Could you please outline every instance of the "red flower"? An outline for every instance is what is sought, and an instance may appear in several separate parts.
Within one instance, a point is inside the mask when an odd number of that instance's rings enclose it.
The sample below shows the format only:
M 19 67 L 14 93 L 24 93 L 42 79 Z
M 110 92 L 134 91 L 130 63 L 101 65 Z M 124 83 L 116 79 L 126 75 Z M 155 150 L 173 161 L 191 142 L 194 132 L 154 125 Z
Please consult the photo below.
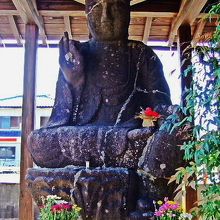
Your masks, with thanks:
M 158 112 L 153 111 L 152 108 L 149 107 L 144 110 L 145 116 L 148 116 L 158 118 L 161 116 Z
M 51 209 L 52 212 L 59 212 L 63 210 L 71 211 L 70 210 L 72 209 L 72 205 L 71 205 L 67 203 L 60 203 L 62 204 L 57 204 L 52 206 Z
M 66 204 L 62 204 L 63 209 L 65 209 L 69 211 L 72 209 L 72 205 L 67 203 Z

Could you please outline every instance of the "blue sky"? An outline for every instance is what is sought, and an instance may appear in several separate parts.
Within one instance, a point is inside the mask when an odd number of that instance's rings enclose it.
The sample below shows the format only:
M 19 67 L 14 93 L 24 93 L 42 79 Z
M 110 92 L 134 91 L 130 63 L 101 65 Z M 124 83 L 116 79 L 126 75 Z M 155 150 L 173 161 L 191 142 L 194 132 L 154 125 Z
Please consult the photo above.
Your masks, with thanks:
M 23 72 L 24 52 L 24 48 L 0 48 L 0 64 L 1 68 L 0 75 L 0 98 L 3 98 L 17 95 L 21 95 L 23 91 Z M 47 94 L 53 97 L 59 68 L 58 61 L 58 48 L 38 48 L 37 71 L 37 94 Z M 177 53 L 173 53 L 172 51 L 154 51 L 157 53 L 163 64 L 166 79 L 167 79 L 171 92 L 173 104 L 179 104 L 180 96 L 180 88 L 179 71 L 178 57 Z

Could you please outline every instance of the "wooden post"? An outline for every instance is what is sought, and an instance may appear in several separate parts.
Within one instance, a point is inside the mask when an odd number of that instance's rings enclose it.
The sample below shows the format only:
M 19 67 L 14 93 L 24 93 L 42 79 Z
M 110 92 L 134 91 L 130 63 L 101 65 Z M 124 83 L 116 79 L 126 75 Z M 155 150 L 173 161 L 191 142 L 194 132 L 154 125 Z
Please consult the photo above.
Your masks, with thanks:
M 20 189 L 19 212 L 19 220 L 33 220 L 33 204 L 31 195 L 28 190 L 26 184 L 25 177 L 27 169 L 33 167 L 33 162 L 31 157 L 27 148 L 27 138 L 30 133 L 34 128 L 35 104 L 35 97 L 36 65 L 37 42 L 38 38 L 38 28 L 36 25 L 28 24 L 27 23 L 25 33 L 25 58 L 24 63 L 23 94 L 22 117 L 22 124 L 21 147 L 21 151 L 20 174 Z
M 188 67 L 188 66 L 192 64 L 191 59 L 192 58 L 191 51 L 191 42 L 192 38 L 191 33 L 191 28 L 190 24 L 186 23 L 184 23 L 179 27 L 178 32 L 178 48 L 180 59 L 181 70 L 181 74 L 185 73 L 184 72 Z M 195 206 L 195 204 L 194 204 L 197 200 L 197 191 L 193 189 L 190 187 L 186 187 L 186 211 L 188 212 L 189 210 Z M 186 96 L 184 92 L 186 91 L 184 90 L 190 88 L 190 85 L 192 81 L 192 73 L 189 73 L 185 78 L 182 74 L 181 78 L 182 102 L 183 106 L 186 106 L 186 102 L 185 98 Z
M 180 58 L 180 62 L 181 74 L 185 73 L 184 72 L 191 63 L 191 42 L 192 38 L 191 33 L 191 29 L 190 24 L 186 23 L 180 26 L 178 30 L 178 49 Z M 192 76 L 189 72 L 188 76 L 185 77 L 181 76 L 181 81 L 182 99 L 183 103 L 185 98 L 184 92 L 185 90 L 186 89 L 190 88 L 190 85 L 192 81 Z

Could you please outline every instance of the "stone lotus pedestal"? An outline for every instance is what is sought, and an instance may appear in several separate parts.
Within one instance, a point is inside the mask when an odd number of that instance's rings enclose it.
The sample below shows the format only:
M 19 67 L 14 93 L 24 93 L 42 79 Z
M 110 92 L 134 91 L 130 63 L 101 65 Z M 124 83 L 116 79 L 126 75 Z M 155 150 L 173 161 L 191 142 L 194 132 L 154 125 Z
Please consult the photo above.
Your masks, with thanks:
M 95 220 L 113 220 L 136 219 L 140 219 L 138 216 L 129 214 L 135 211 L 136 207 L 138 192 L 138 176 L 134 171 L 124 168 L 98 168 L 88 169 L 84 167 L 79 167 L 70 166 L 63 168 L 58 168 L 54 169 L 48 168 L 35 168 L 29 169 L 26 177 L 28 186 L 29 187 L 34 199 L 38 205 L 41 205 L 41 196 L 53 195 L 57 195 L 68 201 L 72 200 L 75 203 L 82 208 L 82 219 Z M 141 219 L 150 219 L 142 217 Z
M 72 200 L 77 205 L 82 208 L 82 220 L 88 220 L 150 220 L 154 210 L 152 200 L 149 199 L 159 200 L 167 196 L 171 198 L 174 189 L 174 185 L 167 185 L 168 180 L 166 177 L 171 176 L 175 169 L 181 165 L 181 155 L 178 148 L 173 148 L 173 145 L 166 143 L 175 143 L 175 135 L 168 135 L 163 132 L 159 132 L 150 138 L 139 160 L 140 169 L 109 167 L 88 168 L 80 166 L 67 166 L 64 168 L 35 168 L 29 169 L 26 179 L 34 199 L 39 206 L 41 203 L 41 196 L 53 195 L 57 195 L 68 201 Z M 171 164 L 169 158 L 177 158 Z M 136 159 L 131 162 L 135 163 Z

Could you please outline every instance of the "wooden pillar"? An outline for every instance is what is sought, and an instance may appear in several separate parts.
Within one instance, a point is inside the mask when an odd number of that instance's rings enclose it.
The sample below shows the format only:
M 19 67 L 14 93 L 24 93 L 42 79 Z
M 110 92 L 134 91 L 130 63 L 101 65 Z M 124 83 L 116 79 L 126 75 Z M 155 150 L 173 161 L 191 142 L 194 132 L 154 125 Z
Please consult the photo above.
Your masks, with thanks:
M 31 157 L 27 148 L 27 138 L 30 133 L 34 128 L 35 108 L 35 100 L 36 66 L 37 41 L 38 39 L 38 28 L 36 25 L 28 24 L 27 23 L 25 31 L 25 54 L 24 67 L 23 90 L 23 94 L 22 117 L 22 124 L 21 147 L 21 151 L 20 174 L 20 189 L 19 212 L 19 220 L 33 220 L 33 207 L 32 198 L 27 188 L 25 177 L 27 169 L 33 167 L 33 162 Z
M 190 24 L 186 23 L 184 23 L 179 27 L 178 32 L 178 49 L 180 58 L 181 74 L 182 74 L 181 79 L 182 101 L 181 99 L 183 106 L 186 106 L 185 93 L 184 94 L 185 90 L 186 89 L 190 88 L 190 85 L 192 81 L 192 73 L 189 73 L 185 78 L 183 75 L 184 71 L 192 64 L 191 60 L 192 56 L 191 51 L 191 42 L 192 38 L 191 33 L 191 28 Z M 191 208 L 195 206 L 195 204 L 194 204 L 197 200 L 197 191 L 193 189 L 190 187 L 186 187 L 186 211 L 188 212 Z
M 180 58 L 180 62 L 181 74 L 185 73 L 184 72 L 191 63 L 191 42 L 192 38 L 191 33 L 191 29 L 190 24 L 186 23 L 185 23 L 181 25 L 178 30 L 178 49 Z M 185 106 L 185 96 L 184 92 L 186 88 L 190 88 L 190 85 L 192 81 L 192 76 L 189 72 L 188 76 L 185 77 L 181 76 L 181 86 L 182 96 L 182 100 Z

